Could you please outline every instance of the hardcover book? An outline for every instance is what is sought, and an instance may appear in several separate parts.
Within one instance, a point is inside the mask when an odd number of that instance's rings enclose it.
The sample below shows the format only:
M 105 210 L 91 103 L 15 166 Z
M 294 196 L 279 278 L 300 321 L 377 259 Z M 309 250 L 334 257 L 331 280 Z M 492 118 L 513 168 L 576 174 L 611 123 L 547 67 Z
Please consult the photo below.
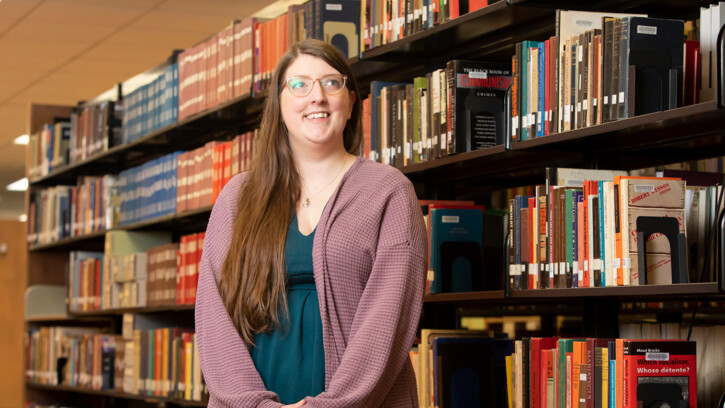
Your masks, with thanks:
M 455 60 L 447 63 L 447 72 L 451 121 L 450 127 L 454 146 L 452 152 L 459 153 L 489 147 L 504 143 L 504 95 L 512 83 L 511 65 L 507 63 L 501 63 Z

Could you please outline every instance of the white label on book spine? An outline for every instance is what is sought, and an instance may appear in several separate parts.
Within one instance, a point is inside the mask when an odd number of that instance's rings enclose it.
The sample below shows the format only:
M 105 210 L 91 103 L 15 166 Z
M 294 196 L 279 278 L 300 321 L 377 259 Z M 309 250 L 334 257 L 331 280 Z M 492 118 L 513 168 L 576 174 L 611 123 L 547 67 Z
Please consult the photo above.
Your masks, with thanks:
M 655 26 L 650 26 L 638 25 L 637 28 L 637 34 L 653 35 L 657 35 L 657 27 Z
M 576 107 L 576 112 L 581 112 L 582 108 L 582 104 L 579 102 L 577 102 Z
M 364 38 L 369 38 L 369 30 L 366 28 L 364 31 Z
M 524 128 L 528 127 L 528 115 L 524 115 L 526 116 L 522 116 L 522 128 Z
M 654 192 L 655 190 L 655 186 L 653 185 L 635 185 L 634 188 L 635 192 L 639 193 L 648 192 Z
M 616 269 L 620 269 L 621 267 L 621 263 L 620 258 L 614 258 L 613 261 L 613 267 Z
M 617 103 L 617 95 L 615 94 L 614 93 L 611 97 L 611 103 L 612 105 L 616 105 Z
M 535 276 L 538 276 L 538 264 L 529 264 L 530 272 L 532 274 Z
M 441 220 L 442 220 L 443 223 L 459 223 L 460 221 L 460 220 L 459 216 L 455 216 L 450 215 L 446 216 L 442 216 Z
M 570 122 L 571 116 L 571 105 L 567 105 L 565 106 L 564 119 L 565 123 L 566 123 Z
M 588 100 L 584 100 L 582 101 L 583 109 L 584 110 L 588 110 Z
M 538 115 L 537 122 L 538 123 L 542 123 L 542 112 L 540 111 L 536 113 L 538 114 Z
M 428 270 L 427 276 L 427 280 L 431 282 L 434 281 L 435 272 L 432 270 Z
M 564 274 L 566 273 L 566 269 L 567 267 L 566 262 L 560 262 L 559 265 L 559 274 L 563 275 Z
M 586 373 L 582 373 L 581 375 L 580 373 L 580 381 L 585 381 L 587 380 L 587 376 Z
M 603 99 L 603 104 L 606 105 L 609 103 L 608 98 L 609 100 L 608 96 L 604 96 Z
M 623 103 L 625 102 L 624 99 L 624 93 L 625 92 L 621 91 L 619 93 L 619 103 Z
M 645 357 L 646 361 L 669 361 L 670 359 L 669 353 L 663 352 L 656 353 L 654 352 L 646 352 Z
M 342 11 L 342 4 L 339 4 L 329 3 L 327 4 L 326 5 L 326 10 L 331 11 Z
M 595 107 L 598 105 L 598 100 L 597 98 L 593 98 L 592 102 L 592 106 Z
M 589 264 L 588 260 L 584 260 L 584 271 L 589 271 Z
M 482 79 L 487 79 L 487 71 L 473 71 L 469 72 L 469 78 Z
M 624 257 L 622 258 L 623 268 L 628 269 L 631 267 L 630 260 L 630 258 L 628 257 Z

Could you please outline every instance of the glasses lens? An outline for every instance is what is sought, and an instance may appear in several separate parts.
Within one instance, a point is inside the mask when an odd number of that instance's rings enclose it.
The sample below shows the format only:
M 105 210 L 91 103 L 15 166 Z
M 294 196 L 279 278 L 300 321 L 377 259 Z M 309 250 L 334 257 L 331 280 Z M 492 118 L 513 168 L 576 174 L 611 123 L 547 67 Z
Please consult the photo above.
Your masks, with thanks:
M 327 94 L 331 94 L 333 95 L 341 92 L 345 85 L 345 77 L 338 75 L 329 76 L 325 77 L 320 80 L 322 87 Z
M 312 84 L 312 80 L 307 78 L 297 77 L 293 77 L 288 80 L 288 86 L 290 91 L 293 95 L 300 96 L 306 96 L 310 91 Z

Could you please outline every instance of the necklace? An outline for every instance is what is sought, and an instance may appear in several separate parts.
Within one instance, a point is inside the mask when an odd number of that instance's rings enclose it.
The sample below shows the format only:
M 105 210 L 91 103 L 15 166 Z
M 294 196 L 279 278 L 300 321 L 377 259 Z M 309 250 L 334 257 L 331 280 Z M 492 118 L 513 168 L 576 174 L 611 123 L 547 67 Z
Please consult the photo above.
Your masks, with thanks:
M 310 196 L 304 198 L 302 205 L 304 208 L 308 208 L 310 204 L 310 201 L 331 185 L 334 180 L 336 180 L 344 166 L 347 160 L 347 157 L 345 157 L 338 171 L 334 177 L 322 188 L 315 193 L 314 195 Z

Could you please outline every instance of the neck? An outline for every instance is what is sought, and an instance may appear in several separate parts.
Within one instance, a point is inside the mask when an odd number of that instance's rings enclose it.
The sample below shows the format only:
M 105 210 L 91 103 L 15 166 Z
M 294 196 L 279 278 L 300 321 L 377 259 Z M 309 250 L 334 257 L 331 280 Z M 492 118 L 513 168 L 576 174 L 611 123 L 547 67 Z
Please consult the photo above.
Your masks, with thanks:
M 350 155 L 343 149 L 339 149 L 324 156 L 320 155 L 311 156 L 303 155 L 295 155 L 295 160 L 300 176 L 302 180 L 303 186 L 312 187 L 321 183 L 328 182 L 338 171 L 346 159 L 350 162 L 347 158 Z

